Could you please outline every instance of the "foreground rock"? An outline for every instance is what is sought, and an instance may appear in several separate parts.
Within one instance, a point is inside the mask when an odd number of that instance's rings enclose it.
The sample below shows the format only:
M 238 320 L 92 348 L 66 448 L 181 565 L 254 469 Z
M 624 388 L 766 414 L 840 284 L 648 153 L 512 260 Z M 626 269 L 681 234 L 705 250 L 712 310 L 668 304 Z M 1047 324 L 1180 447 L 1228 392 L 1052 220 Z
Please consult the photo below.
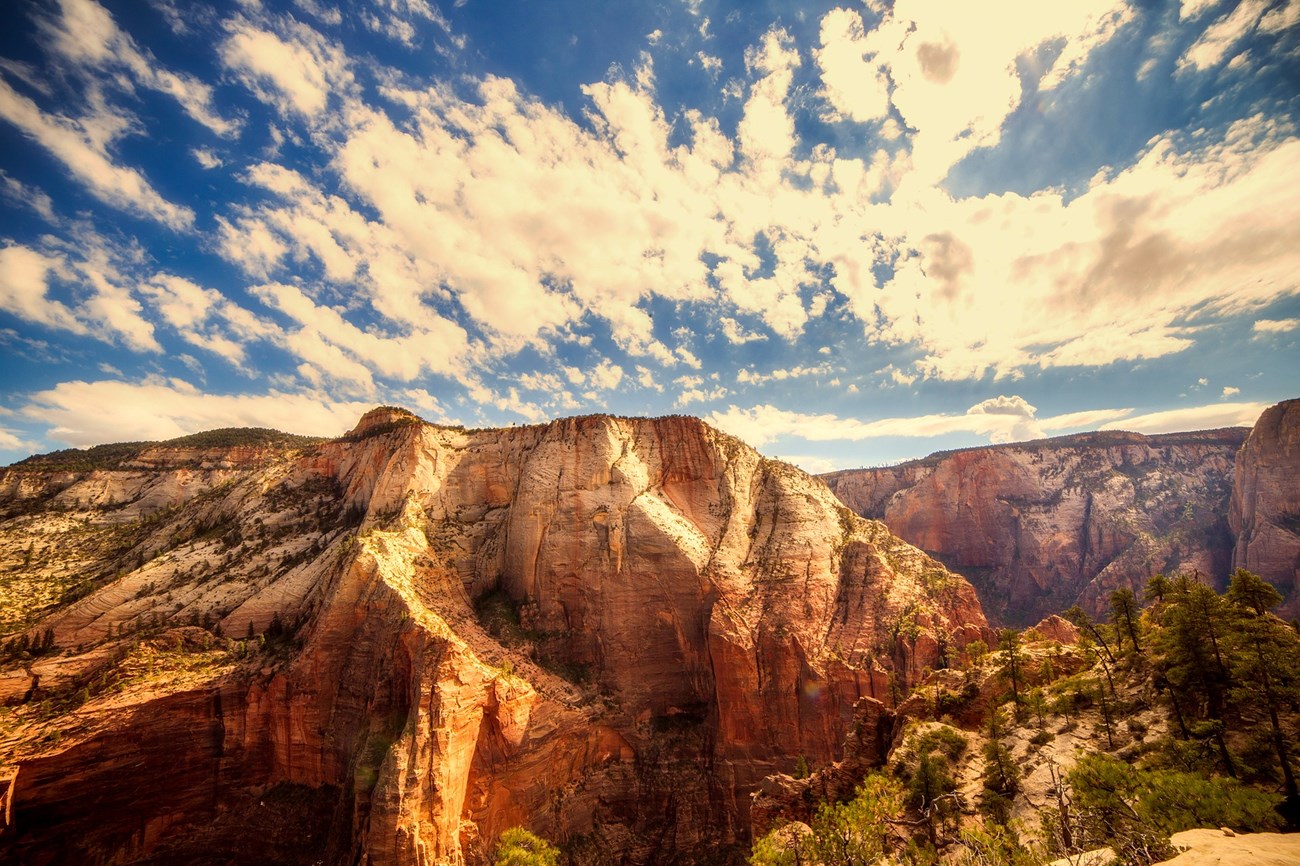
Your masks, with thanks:
M 1171 840 L 1175 848 L 1186 849 L 1175 858 L 1164 862 L 1170 866 L 1294 866 L 1300 862 L 1300 834 L 1261 833 L 1236 835 L 1216 829 L 1194 829 L 1174 834 Z
M 4 585 L 49 583 L 59 591 L 15 614 L 29 625 L 0 675 L 11 710 L 0 750 L 4 823 L 0 854 L 22 863 L 217 862 L 256 855 L 263 862 L 414 864 L 479 862 L 501 830 L 520 823 L 567 846 L 579 862 L 711 862 L 749 837 L 751 792 L 770 774 L 837 761 L 862 698 L 884 699 L 976 638 L 990 639 L 972 586 L 876 523 L 855 517 L 818 481 L 692 419 L 577 418 L 537 427 L 476 431 L 429 426 L 398 410 L 376 410 L 340 441 L 278 444 L 250 460 L 184 467 L 199 479 L 167 481 L 165 498 L 149 499 L 169 467 L 13 468 L 2 474 Z M 25 652 L 49 634 L 55 649 Z
M 1078 603 L 1095 613 L 1104 611 L 1110 591 L 1120 587 L 1139 588 L 1152 573 L 1196 570 L 1218 577 L 1230 572 L 1234 541 L 1227 520 L 1235 456 L 1248 431 L 1235 428 L 1149 437 L 1133 433 L 1104 432 L 945 453 L 891 467 L 841 471 L 823 477 L 834 492 L 858 514 L 885 522 L 892 531 L 972 579 L 993 622 L 1024 627 Z

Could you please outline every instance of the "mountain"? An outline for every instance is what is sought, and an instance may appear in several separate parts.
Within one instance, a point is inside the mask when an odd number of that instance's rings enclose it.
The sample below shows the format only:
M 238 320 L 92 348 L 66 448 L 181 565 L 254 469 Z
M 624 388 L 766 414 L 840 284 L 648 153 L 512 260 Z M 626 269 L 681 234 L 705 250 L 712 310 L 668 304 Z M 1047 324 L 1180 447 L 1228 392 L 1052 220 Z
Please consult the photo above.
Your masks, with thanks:
M 1300 401 L 1290 400 L 1266 411 L 1253 430 L 1238 428 L 1150 436 L 1110 431 L 941 453 L 890 467 L 841 471 L 823 476 L 828 485 L 856 514 L 883 521 L 894 532 L 972 580 L 993 623 L 1024 626 L 1077 603 L 1097 615 L 1107 610 L 1109 592 L 1120 587 L 1140 588 L 1151 574 L 1196 570 L 1219 582 L 1236 566 L 1247 567 L 1273 582 L 1288 598 L 1281 611 L 1290 617 L 1300 611 L 1296 592 L 1300 542 Z
M 972 580 L 992 621 L 1022 627 L 1077 603 L 1097 613 L 1105 608 L 1110 590 L 1123 586 L 1140 587 L 1153 572 L 1197 569 L 1211 575 L 1224 575 L 1231 565 L 1233 544 L 1227 520 L 1234 455 L 1247 436 L 1244 428 L 1158 436 L 1105 432 L 945 453 L 887 468 L 845 471 L 825 476 L 826 483 L 853 511 L 883 521 L 895 532 Z
M 1300 400 L 1291 400 L 1273 406 L 1261 415 L 1237 457 L 1229 519 L 1235 538 L 1233 566 L 1248 569 L 1268 578 L 1287 598 L 1281 611 L 1288 617 L 1300 616 L 1300 537 Z
M 21 863 L 386 863 L 480 862 L 502 830 L 521 824 L 565 845 L 578 862 L 713 862 L 744 847 L 751 831 L 750 796 L 771 773 L 839 761 L 860 704 L 895 697 L 970 641 L 991 638 L 972 586 L 879 524 L 853 515 L 817 480 L 691 418 L 572 418 L 540 426 L 480 431 L 432 426 L 399 409 L 369 412 L 349 435 L 326 443 L 248 434 L 57 455 L 0 470 L 0 626 L 5 632 L 0 700 L 7 705 L 0 737 L 0 858 Z

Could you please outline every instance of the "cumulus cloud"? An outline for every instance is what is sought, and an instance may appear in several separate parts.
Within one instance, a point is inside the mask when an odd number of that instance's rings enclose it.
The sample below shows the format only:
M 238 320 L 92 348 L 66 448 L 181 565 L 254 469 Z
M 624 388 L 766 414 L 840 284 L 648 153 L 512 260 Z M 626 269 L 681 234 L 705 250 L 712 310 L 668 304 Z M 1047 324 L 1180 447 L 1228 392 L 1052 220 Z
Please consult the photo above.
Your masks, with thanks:
M 88 330 L 65 304 L 48 296 L 48 274 L 61 266 L 61 261 L 24 246 L 14 245 L 0 249 L 0 308 L 31 322 L 76 333 L 84 333 Z
M 862 18 L 857 11 L 837 7 L 821 19 L 820 36 L 821 47 L 814 52 L 821 76 L 824 97 L 836 113 L 828 119 L 843 117 L 860 123 L 887 117 L 890 105 L 888 67 L 875 60 L 877 52 L 868 41 Z
M 21 245 L 13 245 L 0 251 L 0 306 L 26 319 L 54 328 L 122 344 L 136 351 L 157 352 L 161 349 L 154 336 L 154 327 L 143 314 L 143 307 L 130 288 L 130 280 L 120 271 L 116 253 L 94 234 L 85 234 L 72 243 L 58 244 L 51 240 L 49 249 L 40 251 Z M 72 305 L 47 297 L 54 281 L 74 287 L 75 301 Z
M 280 21 L 276 30 L 241 17 L 228 22 L 229 35 L 219 49 L 223 63 L 262 100 L 279 107 L 282 111 L 314 116 L 321 114 L 327 106 L 332 91 L 344 89 L 351 84 L 352 76 L 343 52 L 315 30 L 290 19 Z
M 1171 355 L 1192 346 L 1197 321 L 1252 313 L 1273 300 L 1295 293 L 1300 261 L 1300 202 L 1286 192 L 1300 182 L 1300 145 L 1287 126 L 1257 116 L 1234 123 L 1219 144 L 1186 149 L 1168 137 L 1157 138 L 1134 165 L 1109 177 L 1099 177 L 1088 192 L 1067 203 L 1054 191 L 955 201 L 937 192 L 929 198 L 925 214 L 903 232 L 893 249 L 901 255 L 892 278 L 878 288 L 839 273 L 833 281 L 882 340 L 922 346 L 928 352 L 916 367 L 925 374 L 946 379 L 976 378 L 989 372 L 1008 377 L 1029 367 L 1090 366 Z
M 1041 90 L 1050 90 L 1078 69 L 1096 47 L 1106 42 L 1133 17 L 1131 9 L 1120 0 L 1065 0 L 1048 4 L 1019 0 L 974 4 L 953 0 L 899 0 L 868 33 L 857 12 L 837 8 L 823 17 L 818 61 L 822 74 L 823 94 L 834 111 L 848 119 L 863 121 L 886 117 L 890 103 L 913 131 L 911 159 L 914 183 L 923 188 L 942 180 L 954 164 L 974 149 L 998 143 L 1003 122 L 1020 102 L 1022 91 L 1015 60 L 1050 42 L 1060 49 L 1037 83 Z

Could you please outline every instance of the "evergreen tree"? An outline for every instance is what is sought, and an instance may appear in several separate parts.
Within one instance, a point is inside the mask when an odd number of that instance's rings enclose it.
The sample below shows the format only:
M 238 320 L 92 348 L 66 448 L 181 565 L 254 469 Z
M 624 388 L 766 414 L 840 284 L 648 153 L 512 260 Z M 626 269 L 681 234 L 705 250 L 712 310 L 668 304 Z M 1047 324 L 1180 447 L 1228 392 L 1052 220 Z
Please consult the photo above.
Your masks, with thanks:
M 1119 635 L 1127 634 L 1133 647 L 1135 653 L 1141 653 L 1141 648 L 1138 633 L 1138 627 L 1139 609 L 1136 597 L 1130 588 L 1121 588 L 1110 593 L 1111 618 L 1116 631 L 1117 641 L 1122 653 L 1122 642 Z
M 1000 630 L 998 634 L 998 649 L 1004 653 L 1005 664 L 1004 672 L 1010 683 L 1017 714 L 1021 705 L 1020 686 L 1022 658 L 1020 634 L 1016 629 L 1005 628 Z
M 1300 795 L 1291 764 L 1290 747 L 1280 719 L 1280 712 L 1300 706 L 1300 638 L 1284 623 L 1266 612 L 1282 601 L 1281 597 L 1273 587 L 1249 571 L 1238 569 L 1232 578 L 1226 598 L 1238 609 L 1239 615 L 1229 638 L 1232 679 L 1232 696 L 1236 704 L 1244 709 L 1259 708 L 1266 712 L 1270 722 L 1272 744 L 1277 757 L 1287 796 L 1294 802 L 1300 799 Z
M 1198 695 L 1204 702 L 1205 715 L 1213 724 L 1208 726 L 1226 772 L 1235 777 L 1236 769 L 1224 736 L 1226 698 L 1230 684 L 1229 670 L 1225 662 L 1222 642 L 1228 628 L 1230 611 L 1225 601 L 1209 587 L 1187 575 L 1181 575 L 1173 581 L 1164 610 L 1160 612 L 1160 628 L 1157 634 L 1158 670 L 1168 684 L 1174 702 Z

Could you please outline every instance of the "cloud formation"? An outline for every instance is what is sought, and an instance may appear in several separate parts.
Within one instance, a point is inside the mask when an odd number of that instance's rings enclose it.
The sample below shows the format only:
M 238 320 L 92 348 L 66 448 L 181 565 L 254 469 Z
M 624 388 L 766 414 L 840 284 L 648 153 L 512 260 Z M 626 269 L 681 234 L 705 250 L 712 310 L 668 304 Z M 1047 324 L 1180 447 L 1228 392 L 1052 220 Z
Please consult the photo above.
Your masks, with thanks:
M 20 62 L 0 65 L 0 116 L 61 165 L 101 211 L 54 201 L 32 178 L 5 173 L 1 190 L 43 218 L 51 230 L 0 236 L 0 311 L 44 334 L 101 342 L 149 360 L 133 374 L 203 368 L 215 357 L 266 391 L 332 392 L 345 401 L 407 398 L 449 416 L 536 419 L 637 397 L 644 412 L 690 406 L 764 443 L 786 436 L 826 442 L 959 434 L 1002 442 L 1109 423 L 1164 424 L 1136 408 L 1084 409 L 1041 418 L 1030 399 L 1045 404 L 1031 381 L 1188 356 L 1222 325 L 1248 329 L 1258 346 L 1294 331 L 1300 233 L 1300 142 L 1289 113 L 1262 105 L 1210 113 L 1201 127 L 1159 132 L 1077 184 L 959 194 L 953 180 L 1022 126 L 1099 86 L 1109 54 L 1161 22 L 1121 0 L 959 2 L 918 0 L 832 9 L 816 21 L 763 25 L 737 46 L 733 21 L 690 4 L 667 19 L 603 78 L 573 87 L 569 104 L 455 53 L 467 44 L 436 5 L 420 0 L 380 0 L 351 15 L 310 0 L 199 14 L 218 36 L 204 47 L 211 75 L 167 67 L 94 0 L 63 0 L 35 26 L 51 74 Z M 1300 23 L 1300 2 L 1217 4 L 1186 0 L 1175 32 L 1161 28 L 1144 48 L 1179 70 L 1176 82 L 1209 82 L 1221 69 L 1243 78 L 1259 65 L 1257 46 Z M 867 418 L 870 399 L 895 388 L 929 396 L 912 417 Z M 179 128 L 183 166 L 156 165 L 130 155 Z M 691 59 L 707 98 L 687 99 L 665 64 Z M 187 256 L 171 256 L 151 235 L 161 226 L 191 246 Z M 176 33 L 195 33 L 175 4 L 155 0 Z M 400 61 L 428 45 L 440 72 Z M 126 220 L 100 231 L 105 212 Z

